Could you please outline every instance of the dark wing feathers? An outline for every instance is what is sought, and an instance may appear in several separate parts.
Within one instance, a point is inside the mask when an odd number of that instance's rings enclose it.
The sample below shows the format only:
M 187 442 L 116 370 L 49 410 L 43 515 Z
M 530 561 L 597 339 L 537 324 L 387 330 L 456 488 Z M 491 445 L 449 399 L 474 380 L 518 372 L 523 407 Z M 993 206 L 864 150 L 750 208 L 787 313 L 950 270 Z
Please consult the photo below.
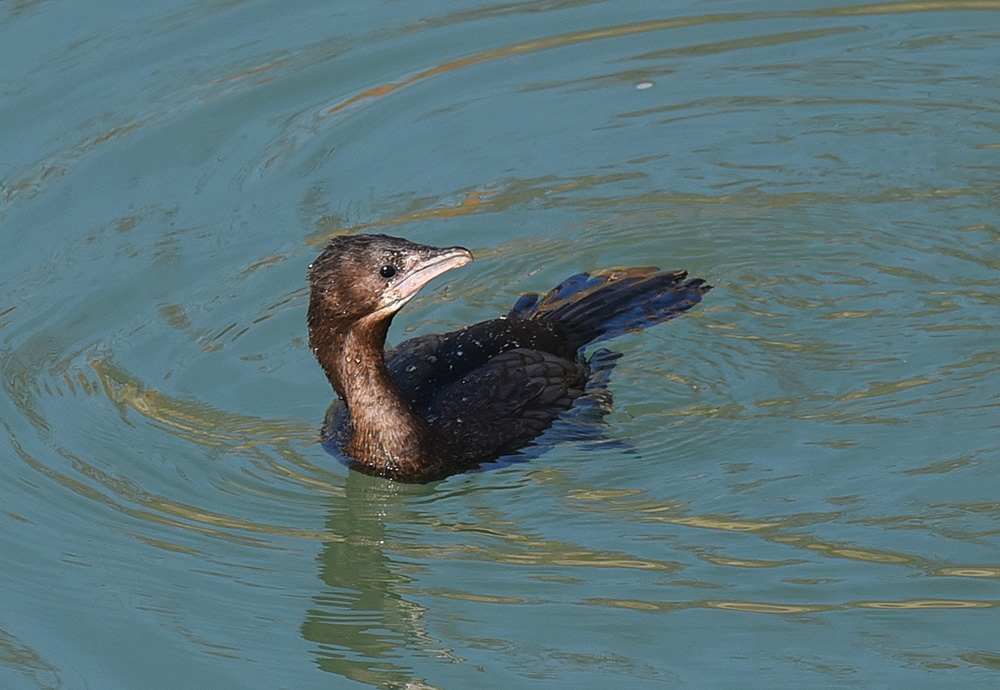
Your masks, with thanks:
M 461 457 L 471 454 L 470 460 L 501 456 L 523 446 L 542 432 L 586 390 L 587 366 L 548 353 L 526 349 L 511 349 L 491 359 L 487 363 L 441 389 L 421 413 L 442 439 L 455 440 L 451 452 Z
M 423 407 L 438 390 L 487 364 L 494 357 L 512 349 L 520 348 L 544 351 L 573 361 L 576 357 L 576 351 L 569 346 L 558 324 L 513 318 L 500 318 L 479 323 L 453 332 L 420 336 L 406 341 L 386 354 L 386 362 L 392 380 L 415 409 Z

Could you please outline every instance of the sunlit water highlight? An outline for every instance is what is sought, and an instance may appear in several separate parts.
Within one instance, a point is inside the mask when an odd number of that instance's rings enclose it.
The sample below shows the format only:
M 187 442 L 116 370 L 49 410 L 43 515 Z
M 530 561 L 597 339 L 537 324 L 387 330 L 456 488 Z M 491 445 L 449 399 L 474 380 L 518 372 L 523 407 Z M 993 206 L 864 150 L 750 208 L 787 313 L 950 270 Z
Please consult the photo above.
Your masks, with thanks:
M 528 2 L 511 4 L 115 3 L 17 2 L 0 8 L 0 226 L 2 230 L 0 540 L 0 688 L 355 687 L 412 688 L 608 687 L 995 687 L 1000 668 L 998 451 L 1000 115 L 1000 1 L 820 4 Z M 546 290 L 573 273 L 624 264 L 684 268 L 717 286 L 700 307 L 674 323 L 609 343 L 624 354 L 611 378 L 616 407 L 602 437 L 559 443 L 527 461 L 426 486 L 400 486 L 345 471 L 316 441 L 331 392 L 305 345 L 305 267 L 334 233 L 384 231 L 433 244 L 470 246 L 478 261 L 438 280 L 395 323 L 393 341 L 502 314 L 523 292 Z

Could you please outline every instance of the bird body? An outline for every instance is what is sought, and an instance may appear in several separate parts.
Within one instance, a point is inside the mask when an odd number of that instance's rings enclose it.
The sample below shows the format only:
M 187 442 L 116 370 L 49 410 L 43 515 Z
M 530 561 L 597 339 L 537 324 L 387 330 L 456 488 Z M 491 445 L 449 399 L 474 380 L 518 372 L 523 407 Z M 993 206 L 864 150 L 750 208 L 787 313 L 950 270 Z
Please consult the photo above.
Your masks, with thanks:
M 339 449 L 357 470 L 402 481 L 428 481 L 466 470 L 514 452 L 531 442 L 588 391 L 591 367 L 583 351 L 593 343 L 673 318 L 697 303 L 710 288 L 700 279 L 689 279 L 683 271 L 663 273 L 651 268 L 624 269 L 593 276 L 584 273 L 571 277 L 544 296 L 524 295 L 507 315 L 447 333 L 425 335 L 405 341 L 389 352 L 384 351 L 385 337 L 393 315 L 428 281 L 445 271 L 471 261 L 471 253 L 460 247 L 437 249 L 382 235 L 360 235 L 334 239 L 310 267 L 311 297 L 309 311 L 310 345 L 342 402 L 330 411 L 323 437 Z

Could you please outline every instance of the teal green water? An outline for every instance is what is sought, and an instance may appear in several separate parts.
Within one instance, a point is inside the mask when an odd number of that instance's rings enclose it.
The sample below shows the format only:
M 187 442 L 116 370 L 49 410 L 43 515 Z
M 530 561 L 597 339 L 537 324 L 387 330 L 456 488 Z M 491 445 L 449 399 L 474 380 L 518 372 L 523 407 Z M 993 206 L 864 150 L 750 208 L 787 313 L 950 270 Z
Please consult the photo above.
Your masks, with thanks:
M 0 423 L 0 687 L 5 689 L 342 688 L 995 688 L 1000 682 L 1000 223 L 1000 1 L 904 3 L 536 2 L 50 2 L 0 4 Z M 700 307 L 673 323 L 620 339 L 606 440 L 562 442 L 533 460 L 424 486 L 401 486 L 348 472 L 316 443 L 331 391 L 305 344 L 305 267 L 333 233 L 368 230 L 472 248 L 478 261 L 439 279 L 395 321 L 392 340 L 502 314 L 522 292 L 546 290 L 571 273 L 623 264 L 685 268 L 717 286 Z

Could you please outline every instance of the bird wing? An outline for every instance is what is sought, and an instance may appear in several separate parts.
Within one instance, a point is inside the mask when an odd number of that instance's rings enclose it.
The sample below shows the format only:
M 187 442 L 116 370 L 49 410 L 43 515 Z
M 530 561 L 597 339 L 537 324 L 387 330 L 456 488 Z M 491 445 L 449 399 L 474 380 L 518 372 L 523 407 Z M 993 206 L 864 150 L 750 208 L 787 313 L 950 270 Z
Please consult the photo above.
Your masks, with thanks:
M 539 435 L 585 391 L 588 373 L 586 365 L 545 352 L 516 347 L 502 353 L 440 389 L 425 408 L 418 411 L 457 456 L 470 459 L 489 460 L 514 451 Z
M 501 318 L 475 324 L 453 332 L 424 335 L 405 341 L 386 354 L 386 363 L 391 378 L 414 409 L 420 409 L 428 405 L 441 390 L 461 380 L 471 373 L 493 366 L 491 362 L 504 352 L 519 348 L 542 351 L 567 360 L 575 359 L 575 350 L 567 346 L 557 326 L 543 322 L 512 318 Z

